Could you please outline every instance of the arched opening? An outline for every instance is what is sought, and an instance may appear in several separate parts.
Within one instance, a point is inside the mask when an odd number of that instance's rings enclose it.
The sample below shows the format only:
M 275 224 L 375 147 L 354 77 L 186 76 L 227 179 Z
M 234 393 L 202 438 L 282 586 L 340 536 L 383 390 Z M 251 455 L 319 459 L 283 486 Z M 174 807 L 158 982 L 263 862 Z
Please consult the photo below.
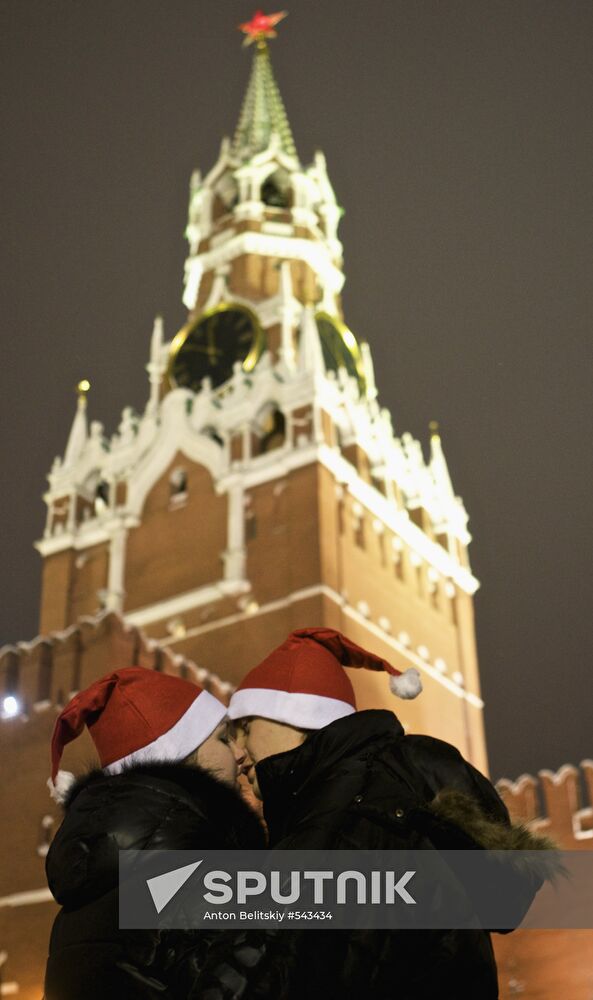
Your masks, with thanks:
M 100 480 L 95 488 L 94 503 L 94 508 L 95 514 L 99 515 L 109 507 L 110 501 L 110 491 L 109 484 L 104 480 Z
M 279 169 L 265 179 L 261 187 L 261 201 L 266 205 L 270 207 L 282 209 L 289 209 L 292 205 L 293 201 L 292 196 L 292 189 L 290 183 L 290 178 L 286 171 Z
M 274 450 L 283 446 L 286 440 L 286 419 L 279 407 L 275 404 L 269 404 L 260 411 L 256 422 L 257 454 L 263 454 Z
M 97 516 L 104 512 L 110 505 L 111 499 L 111 484 L 101 477 L 100 470 L 94 469 L 86 478 L 79 491 L 80 495 L 87 506 L 82 508 L 80 515 L 80 520 L 87 520 L 94 515 Z

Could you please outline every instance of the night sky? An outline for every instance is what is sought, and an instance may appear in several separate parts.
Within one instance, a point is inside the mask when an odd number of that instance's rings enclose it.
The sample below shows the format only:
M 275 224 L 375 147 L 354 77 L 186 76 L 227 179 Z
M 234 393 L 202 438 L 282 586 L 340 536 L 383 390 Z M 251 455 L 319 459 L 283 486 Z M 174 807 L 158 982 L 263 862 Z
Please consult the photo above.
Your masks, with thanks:
M 409 430 L 427 446 L 429 420 L 438 419 L 453 481 L 470 514 L 472 567 L 483 584 L 475 603 L 491 775 L 513 777 L 593 756 L 590 539 L 592 518 L 590 365 L 593 292 L 591 231 L 593 6 L 588 2 L 445 0 L 295 0 L 272 48 L 273 63 L 302 162 L 322 148 L 338 199 L 346 211 L 340 231 L 345 251 L 345 313 L 352 330 L 372 345 L 381 402 L 390 408 L 397 434 Z M 252 61 L 235 27 L 255 9 L 243 0 L 3 0 L 0 4 L 1 136 L 2 482 L 1 566 L 4 579 L 0 639 L 8 643 L 36 635 L 41 561 L 31 543 L 43 533 L 45 476 L 54 457 L 64 449 L 75 406 L 75 385 L 82 376 L 90 379 L 89 415 L 114 432 L 123 406 L 144 407 L 148 391 L 146 365 L 153 316 L 162 311 L 168 338 L 185 320 L 181 299 L 188 184 L 193 167 L 207 171 L 216 159 L 221 138 L 235 128 Z

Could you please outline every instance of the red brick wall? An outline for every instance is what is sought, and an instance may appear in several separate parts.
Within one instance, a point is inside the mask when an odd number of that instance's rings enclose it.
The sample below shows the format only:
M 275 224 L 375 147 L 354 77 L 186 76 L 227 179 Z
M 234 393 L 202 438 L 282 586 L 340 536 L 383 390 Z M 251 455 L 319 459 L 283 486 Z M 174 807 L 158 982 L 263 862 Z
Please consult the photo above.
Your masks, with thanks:
M 125 611 L 130 611 L 219 580 L 223 577 L 222 555 L 227 543 L 227 498 L 216 496 L 210 474 L 205 468 L 190 461 L 179 453 L 147 496 L 140 526 L 130 531 L 126 547 L 125 598 Z M 179 466 L 187 472 L 187 502 L 179 507 L 171 502 L 169 478 L 173 470 Z
M 593 930 L 518 930 L 508 935 L 494 935 L 495 953 L 498 961 L 501 1000 L 509 1000 L 519 994 L 523 1000 L 556 1000 L 559 996 L 571 1000 L 590 1000 L 593 995 Z M 530 828 L 553 838 L 560 847 L 569 850 L 593 850 L 593 761 L 584 761 L 581 765 L 588 801 L 583 802 L 579 789 L 579 773 L 577 768 L 565 765 L 557 774 L 541 771 L 537 779 L 527 774 L 514 783 L 504 779 L 496 785 L 514 820 L 527 823 Z M 573 821 L 577 812 L 576 825 L 582 836 L 575 838 Z M 540 797 L 543 802 L 543 815 L 539 805 Z
M 47 889 L 43 857 L 37 850 L 43 840 L 42 821 L 44 816 L 53 816 L 56 828 L 60 821 L 61 811 L 51 798 L 46 783 L 50 773 L 50 741 L 56 715 L 73 690 L 84 687 L 115 666 L 140 665 L 178 674 L 185 661 L 149 643 L 142 632 L 126 626 L 117 615 L 112 613 L 81 624 L 64 635 L 54 635 L 32 645 L 4 651 L 0 659 L 0 695 L 5 692 L 7 675 L 16 679 L 15 694 L 24 706 L 25 715 L 0 721 L 0 759 L 2 763 L 2 780 L 0 784 L 0 815 L 11 819 L 3 824 L 2 850 L 0 854 L 0 902 L 14 894 Z M 50 929 L 58 907 L 51 900 L 23 905 L 0 905 L 0 949 L 7 952 L 7 960 L 2 969 L 3 982 L 18 982 L 18 997 L 24 1000 L 40 1000 Z M 98 762 L 87 730 L 66 748 L 62 760 L 62 768 L 77 773 Z M 205 676 L 199 683 L 220 697 L 222 693 L 216 678 Z M 39 704 L 39 693 L 48 693 L 50 697 Z M 188 679 L 194 676 L 192 668 L 188 666 Z

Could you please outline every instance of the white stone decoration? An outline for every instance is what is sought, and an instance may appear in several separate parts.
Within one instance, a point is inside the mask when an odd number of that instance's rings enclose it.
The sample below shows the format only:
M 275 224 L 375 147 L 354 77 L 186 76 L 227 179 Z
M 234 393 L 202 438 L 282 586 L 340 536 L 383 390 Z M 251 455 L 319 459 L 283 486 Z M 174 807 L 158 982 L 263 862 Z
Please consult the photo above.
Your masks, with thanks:
M 203 180 L 198 172 L 193 175 L 190 191 L 189 217 L 186 233 L 190 251 L 185 266 L 184 304 L 191 310 L 195 304 L 203 274 L 228 263 L 242 254 L 255 254 L 285 261 L 306 261 L 316 274 L 322 294 L 322 308 L 335 313 L 336 297 L 343 285 L 342 246 L 337 236 L 337 228 L 342 212 L 328 177 L 325 158 L 318 153 L 312 166 L 303 169 L 296 155 L 283 149 L 278 135 L 272 131 L 268 146 L 245 161 L 240 150 L 234 149 L 228 140 L 223 141 L 217 162 Z M 281 179 L 283 187 L 292 191 L 291 222 L 269 219 L 270 209 L 261 200 L 262 185 L 271 176 Z M 211 209 L 217 200 L 228 207 L 229 224 L 218 233 Z M 246 220 L 259 222 L 259 231 L 237 232 L 237 226 Z M 310 239 L 296 234 L 297 226 L 310 231 Z
M 471 542 L 464 505 L 453 491 L 439 435 L 432 435 L 428 462 L 418 441 L 409 434 L 396 435 L 389 412 L 379 405 L 370 346 L 360 342 L 366 391 L 343 369 L 327 372 L 315 316 L 317 308 L 336 316 L 344 278 L 338 226 L 342 212 L 330 182 L 323 153 L 316 153 L 312 166 L 302 167 L 284 125 L 280 106 L 276 105 L 278 126 L 266 133 L 265 146 L 247 156 L 237 143 L 224 140 L 216 164 L 204 178 L 198 171 L 192 174 L 187 231 L 189 251 L 185 267 L 185 305 L 194 308 L 204 273 L 215 272 L 207 306 L 231 300 L 254 311 L 264 332 L 273 326 L 280 328 L 280 351 L 276 362 L 266 350 L 248 376 L 238 361 L 227 383 L 216 388 L 205 378 L 198 393 L 164 384 L 169 349 L 161 316 L 156 318 L 150 337 L 147 402 L 141 415 L 126 406 L 116 433 L 107 438 L 99 421 L 87 422 L 87 397 L 80 397 L 64 455 L 53 463 L 45 496 L 48 514 L 43 538 L 35 545 L 44 557 L 71 548 L 80 553 L 103 542 L 109 545 L 108 582 L 103 597 L 106 608 L 123 612 L 126 544 L 130 532 L 140 524 L 146 497 L 178 453 L 210 471 L 216 495 L 228 497 L 227 536 L 221 580 L 132 613 L 137 625 L 170 618 L 225 595 L 237 597 L 250 591 L 246 577 L 245 500 L 249 489 L 272 480 L 286 481 L 292 471 L 317 462 L 329 470 L 342 497 L 348 496 L 355 527 L 368 517 L 377 535 L 388 531 L 395 561 L 406 548 L 413 566 L 426 565 L 430 581 L 446 580 L 445 592 L 473 594 L 480 584 L 458 555 Z M 230 293 L 228 277 L 234 259 L 250 254 L 272 259 L 280 274 L 276 294 L 257 302 Z M 286 434 L 282 446 L 258 456 L 251 453 L 251 436 L 259 415 L 276 406 L 285 418 Z M 307 262 L 319 285 L 316 303 L 298 301 L 293 287 L 291 262 Z M 359 445 L 383 490 L 366 481 L 341 452 L 349 444 Z M 291 195 L 289 208 L 277 209 L 262 202 L 262 184 L 270 178 Z M 438 534 L 446 537 L 448 548 L 434 541 L 408 516 L 411 509 L 424 508 Z M 327 445 L 323 436 L 323 419 L 331 421 L 339 444 Z M 231 460 L 231 439 L 243 436 L 243 457 Z M 95 504 L 97 484 L 106 483 L 108 500 Z M 245 219 L 257 222 L 256 231 L 244 231 Z M 215 216 L 222 210 L 226 221 L 221 229 Z M 172 517 L 181 500 L 170 504 Z M 82 498 L 84 514 L 76 514 Z

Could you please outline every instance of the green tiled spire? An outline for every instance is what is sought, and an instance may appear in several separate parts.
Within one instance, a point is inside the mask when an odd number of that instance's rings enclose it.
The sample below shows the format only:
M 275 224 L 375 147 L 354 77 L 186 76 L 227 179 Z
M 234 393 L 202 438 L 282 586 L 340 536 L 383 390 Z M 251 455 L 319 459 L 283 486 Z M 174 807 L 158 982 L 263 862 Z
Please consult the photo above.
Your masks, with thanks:
M 235 156 L 243 160 L 249 160 L 256 154 L 268 148 L 272 133 L 278 134 L 282 151 L 292 156 L 296 156 L 296 149 L 280 93 L 274 77 L 268 47 L 265 41 L 259 41 L 255 49 L 253 65 L 247 90 L 232 145 L 232 151 Z

